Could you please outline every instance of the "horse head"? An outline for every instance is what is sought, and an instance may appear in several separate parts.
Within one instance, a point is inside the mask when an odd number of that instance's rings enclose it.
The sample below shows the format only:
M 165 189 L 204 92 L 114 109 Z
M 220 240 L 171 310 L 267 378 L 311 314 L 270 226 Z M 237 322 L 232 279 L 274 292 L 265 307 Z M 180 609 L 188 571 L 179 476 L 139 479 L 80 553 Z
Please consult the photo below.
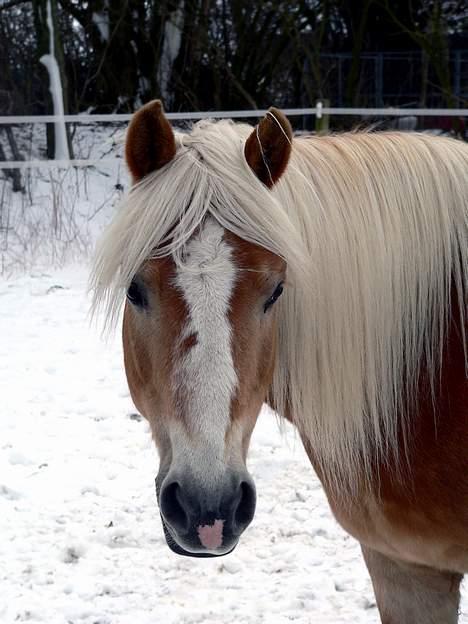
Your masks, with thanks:
M 256 497 L 254 483 L 246 467 L 246 458 L 252 431 L 271 384 L 274 370 L 277 326 L 275 303 L 282 293 L 286 277 L 286 263 L 281 257 L 228 231 L 212 216 L 206 214 L 178 254 L 147 259 L 133 276 L 127 291 L 123 328 L 125 367 L 131 393 L 136 406 L 148 420 L 160 455 L 160 468 L 155 482 L 161 516 L 168 544 L 176 553 L 195 556 L 221 555 L 230 552 L 254 516 Z M 160 176 L 169 178 L 179 149 L 187 149 L 187 142 L 180 147 L 159 101 L 153 101 L 136 113 L 128 129 L 126 144 L 126 159 L 135 184 L 139 184 L 146 176 L 160 169 Z M 243 144 L 245 161 L 261 183 L 270 189 L 285 170 L 289 158 L 292 134 L 289 123 L 279 110 L 271 109 Z M 204 165 L 196 156 L 192 165 L 194 169 Z

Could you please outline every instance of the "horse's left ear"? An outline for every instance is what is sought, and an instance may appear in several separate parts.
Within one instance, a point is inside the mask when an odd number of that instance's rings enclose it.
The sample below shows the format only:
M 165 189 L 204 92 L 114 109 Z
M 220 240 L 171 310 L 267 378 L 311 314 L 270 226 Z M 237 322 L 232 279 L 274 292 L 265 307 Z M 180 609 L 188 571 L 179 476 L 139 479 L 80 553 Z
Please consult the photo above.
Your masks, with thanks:
M 171 126 L 164 114 L 161 100 L 153 100 L 138 110 L 132 118 L 126 134 L 125 153 L 127 164 L 135 182 L 139 181 L 144 176 L 164 166 L 175 156 L 176 146 L 174 134 Z
M 247 162 L 260 181 L 270 188 L 276 183 L 284 172 L 289 160 L 293 135 L 290 123 L 286 116 L 279 110 L 272 107 L 253 131 L 245 143 L 244 152 Z

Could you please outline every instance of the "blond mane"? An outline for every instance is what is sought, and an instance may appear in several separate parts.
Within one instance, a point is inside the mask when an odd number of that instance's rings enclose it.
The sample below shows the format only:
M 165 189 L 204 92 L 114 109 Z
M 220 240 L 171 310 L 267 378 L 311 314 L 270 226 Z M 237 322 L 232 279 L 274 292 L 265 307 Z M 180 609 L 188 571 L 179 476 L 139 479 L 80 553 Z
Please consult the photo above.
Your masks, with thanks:
M 197 123 L 189 135 L 176 134 L 178 149 L 173 161 L 132 188 L 98 248 L 91 280 L 95 310 L 103 304 L 108 322 L 114 324 L 128 284 L 146 259 L 154 256 L 177 255 L 208 213 L 228 230 L 283 257 L 288 264 L 289 291 L 279 302 L 279 349 L 271 397 L 281 414 L 287 411 L 310 442 L 317 460 L 336 481 L 351 484 L 359 471 L 370 474 L 375 463 L 398 453 L 397 433 L 405 418 L 404 405 L 416 388 L 421 367 L 429 369 L 435 384 L 447 329 L 453 284 L 464 324 L 468 287 L 468 146 L 454 140 L 418 134 L 390 133 L 348 133 L 343 135 L 294 139 L 290 166 L 272 192 L 262 185 L 251 171 L 243 156 L 243 145 L 253 128 L 227 121 Z

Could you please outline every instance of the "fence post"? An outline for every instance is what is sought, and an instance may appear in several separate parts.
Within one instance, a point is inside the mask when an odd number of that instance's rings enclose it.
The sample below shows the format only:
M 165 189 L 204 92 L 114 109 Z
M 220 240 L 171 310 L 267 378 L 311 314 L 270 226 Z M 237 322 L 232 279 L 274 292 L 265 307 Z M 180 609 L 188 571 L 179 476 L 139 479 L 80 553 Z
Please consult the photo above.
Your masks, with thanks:
M 383 107 L 383 53 L 378 53 L 374 59 L 375 67 L 375 79 L 376 101 L 376 107 Z
M 316 108 L 315 129 L 316 133 L 326 133 L 329 129 L 329 114 L 324 115 L 322 111 L 324 107 L 328 108 L 330 103 L 328 98 L 323 100 L 316 102 Z

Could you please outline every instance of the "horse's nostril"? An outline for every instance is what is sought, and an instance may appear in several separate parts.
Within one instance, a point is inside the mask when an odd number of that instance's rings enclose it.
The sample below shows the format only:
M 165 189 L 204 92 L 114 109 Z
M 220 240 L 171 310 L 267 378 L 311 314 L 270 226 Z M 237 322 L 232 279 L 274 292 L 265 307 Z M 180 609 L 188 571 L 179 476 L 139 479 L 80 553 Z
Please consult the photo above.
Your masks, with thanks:
M 234 516 L 235 523 L 240 528 L 245 528 L 251 521 L 254 515 L 256 502 L 256 496 L 255 489 L 252 485 L 245 481 L 240 484 L 240 497 Z
M 182 491 L 181 487 L 178 482 L 172 482 L 164 487 L 161 492 L 160 499 L 160 506 L 163 517 L 175 530 L 182 532 L 187 531 L 189 523 L 189 518 L 184 506 Z

